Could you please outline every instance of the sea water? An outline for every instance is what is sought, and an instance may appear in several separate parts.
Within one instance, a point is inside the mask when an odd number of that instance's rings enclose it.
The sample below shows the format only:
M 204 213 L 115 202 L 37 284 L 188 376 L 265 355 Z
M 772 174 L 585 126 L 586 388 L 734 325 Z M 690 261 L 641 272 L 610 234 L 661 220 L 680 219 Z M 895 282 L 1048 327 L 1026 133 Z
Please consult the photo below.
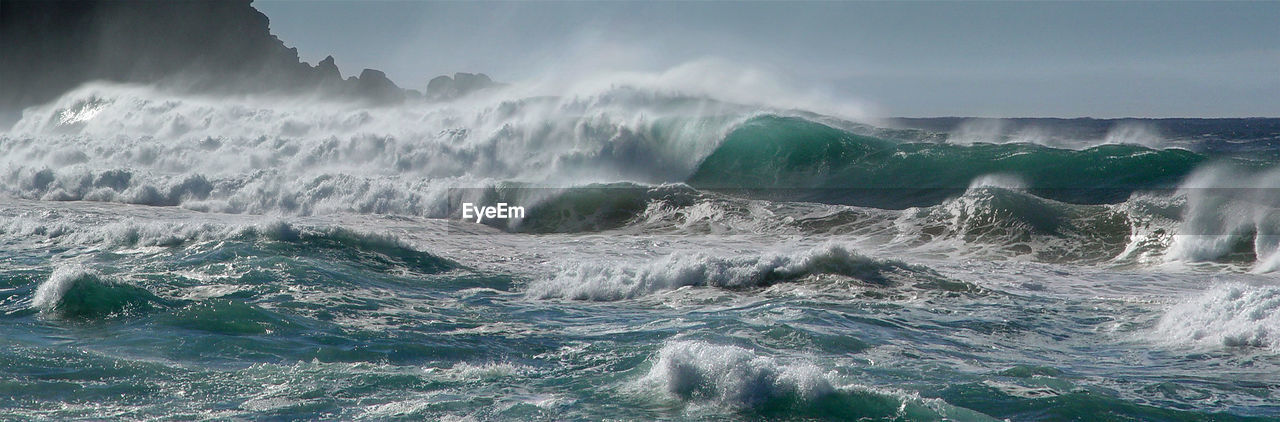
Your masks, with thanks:
M 997 138 L 952 142 L 932 132 L 886 129 L 799 110 L 749 106 L 620 86 L 574 97 L 490 97 L 461 102 L 372 107 L 337 102 L 175 95 L 140 86 L 91 84 L 26 113 L 0 140 L 0 411 L 4 418 L 253 418 L 507 420 L 686 420 L 866 419 L 879 420 L 1273 420 L 1280 416 L 1280 212 L 1274 142 L 1233 139 L 1229 133 L 1137 143 L 1082 139 L 1053 145 Z M 522 206 L 519 218 L 463 219 L 462 204 Z

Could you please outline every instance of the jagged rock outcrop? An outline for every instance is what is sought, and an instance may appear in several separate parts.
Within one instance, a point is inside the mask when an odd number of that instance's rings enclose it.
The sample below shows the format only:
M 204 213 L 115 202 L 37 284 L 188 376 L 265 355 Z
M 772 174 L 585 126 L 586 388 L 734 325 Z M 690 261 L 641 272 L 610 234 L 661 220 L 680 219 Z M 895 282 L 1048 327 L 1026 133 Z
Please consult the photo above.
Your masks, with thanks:
M 364 69 L 356 80 L 355 91 L 354 93 L 359 96 L 383 103 L 390 103 L 403 102 L 406 97 L 406 93 L 387 77 L 384 72 L 372 69 Z
M 358 78 L 343 80 L 331 55 L 313 67 L 299 60 L 298 52 L 270 33 L 268 18 L 250 5 L 252 0 L 138 0 L 122 1 L 100 0 L 4 0 L 0 2 L 0 80 L 5 88 L 0 91 L 0 111 L 15 112 L 23 107 L 44 103 L 86 82 L 95 80 L 156 84 L 175 89 L 220 93 L 294 93 L 319 91 L 380 103 L 404 101 L 406 95 L 380 71 L 365 70 Z
M 317 75 L 320 80 L 342 80 L 341 75 L 339 70 L 332 55 L 328 56 L 319 62 L 316 66 Z
M 464 96 L 476 91 L 500 85 L 496 83 L 488 76 L 482 73 L 473 74 L 469 73 L 457 73 L 452 77 L 445 75 L 435 77 L 429 81 L 425 96 L 430 99 L 439 100 L 448 100 Z

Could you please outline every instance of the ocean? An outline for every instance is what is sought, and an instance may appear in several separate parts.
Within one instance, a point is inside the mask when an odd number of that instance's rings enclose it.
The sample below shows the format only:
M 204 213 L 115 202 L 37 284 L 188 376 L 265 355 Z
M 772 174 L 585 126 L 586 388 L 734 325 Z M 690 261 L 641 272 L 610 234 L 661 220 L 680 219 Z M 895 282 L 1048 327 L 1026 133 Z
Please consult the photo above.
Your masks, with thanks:
M 501 90 L 445 103 L 418 101 L 379 107 L 316 99 L 182 95 L 147 86 L 94 83 L 27 110 L 0 143 L 0 419 L 821 420 L 1280 420 L 1280 120 L 995 120 L 904 120 L 859 122 L 801 109 L 744 105 L 646 88 L 613 86 L 561 96 L 517 96 Z M 461 207 L 500 204 L 522 207 L 523 218 L 463 219 Z

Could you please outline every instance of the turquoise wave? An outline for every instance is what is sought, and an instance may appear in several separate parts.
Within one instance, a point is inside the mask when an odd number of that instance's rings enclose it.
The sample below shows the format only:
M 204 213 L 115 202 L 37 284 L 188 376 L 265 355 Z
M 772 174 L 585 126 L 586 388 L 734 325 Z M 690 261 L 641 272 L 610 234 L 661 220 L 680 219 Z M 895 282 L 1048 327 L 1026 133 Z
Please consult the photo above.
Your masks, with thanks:
M 1016 177 L 1036 196 L 1072 203 L 1094 204 L 1123 202 L 1133 191 L 1172 188 L 1209 157 L 1182 149 L 1157 150 L 1135 145 L 1101 145 L 1081 150 L 1061 149 L 1026 143 L 958 145 L 941 143 L 899 142 L 855 134 L 806 119 L 768 115 L 748 120 L 729 133 L 720 146 L 700 163 L 686 183 L 696 188 L 747 192 L 772 199 L 799 200 L 889 208 L 934 205 L 965 190 L 976 178 L 995 174 Z

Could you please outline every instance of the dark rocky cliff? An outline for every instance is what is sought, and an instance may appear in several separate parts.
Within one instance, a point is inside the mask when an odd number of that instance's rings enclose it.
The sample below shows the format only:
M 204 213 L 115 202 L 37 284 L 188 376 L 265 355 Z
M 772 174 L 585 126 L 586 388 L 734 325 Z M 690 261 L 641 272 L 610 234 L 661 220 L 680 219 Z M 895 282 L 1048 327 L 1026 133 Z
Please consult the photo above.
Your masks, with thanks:
M 377 103 L 393 103 L 403 101 L 407 95 L 380 71 L 366 69 L 356 78 L 343 79 L 331 56 L 314 66 L 301 62 L 296 49 L 290 48 L 270 32 L 268 18 L 250 5 L 252 0 L 59 0 L 55 1 L 0 0 L 0 110 L 12 113 L 24 107 L 44 103 L 84 83 L 95 80 L 159 84 L 169 88 L 199 92 L 238 93 L 290 93 L 319 92 Z

